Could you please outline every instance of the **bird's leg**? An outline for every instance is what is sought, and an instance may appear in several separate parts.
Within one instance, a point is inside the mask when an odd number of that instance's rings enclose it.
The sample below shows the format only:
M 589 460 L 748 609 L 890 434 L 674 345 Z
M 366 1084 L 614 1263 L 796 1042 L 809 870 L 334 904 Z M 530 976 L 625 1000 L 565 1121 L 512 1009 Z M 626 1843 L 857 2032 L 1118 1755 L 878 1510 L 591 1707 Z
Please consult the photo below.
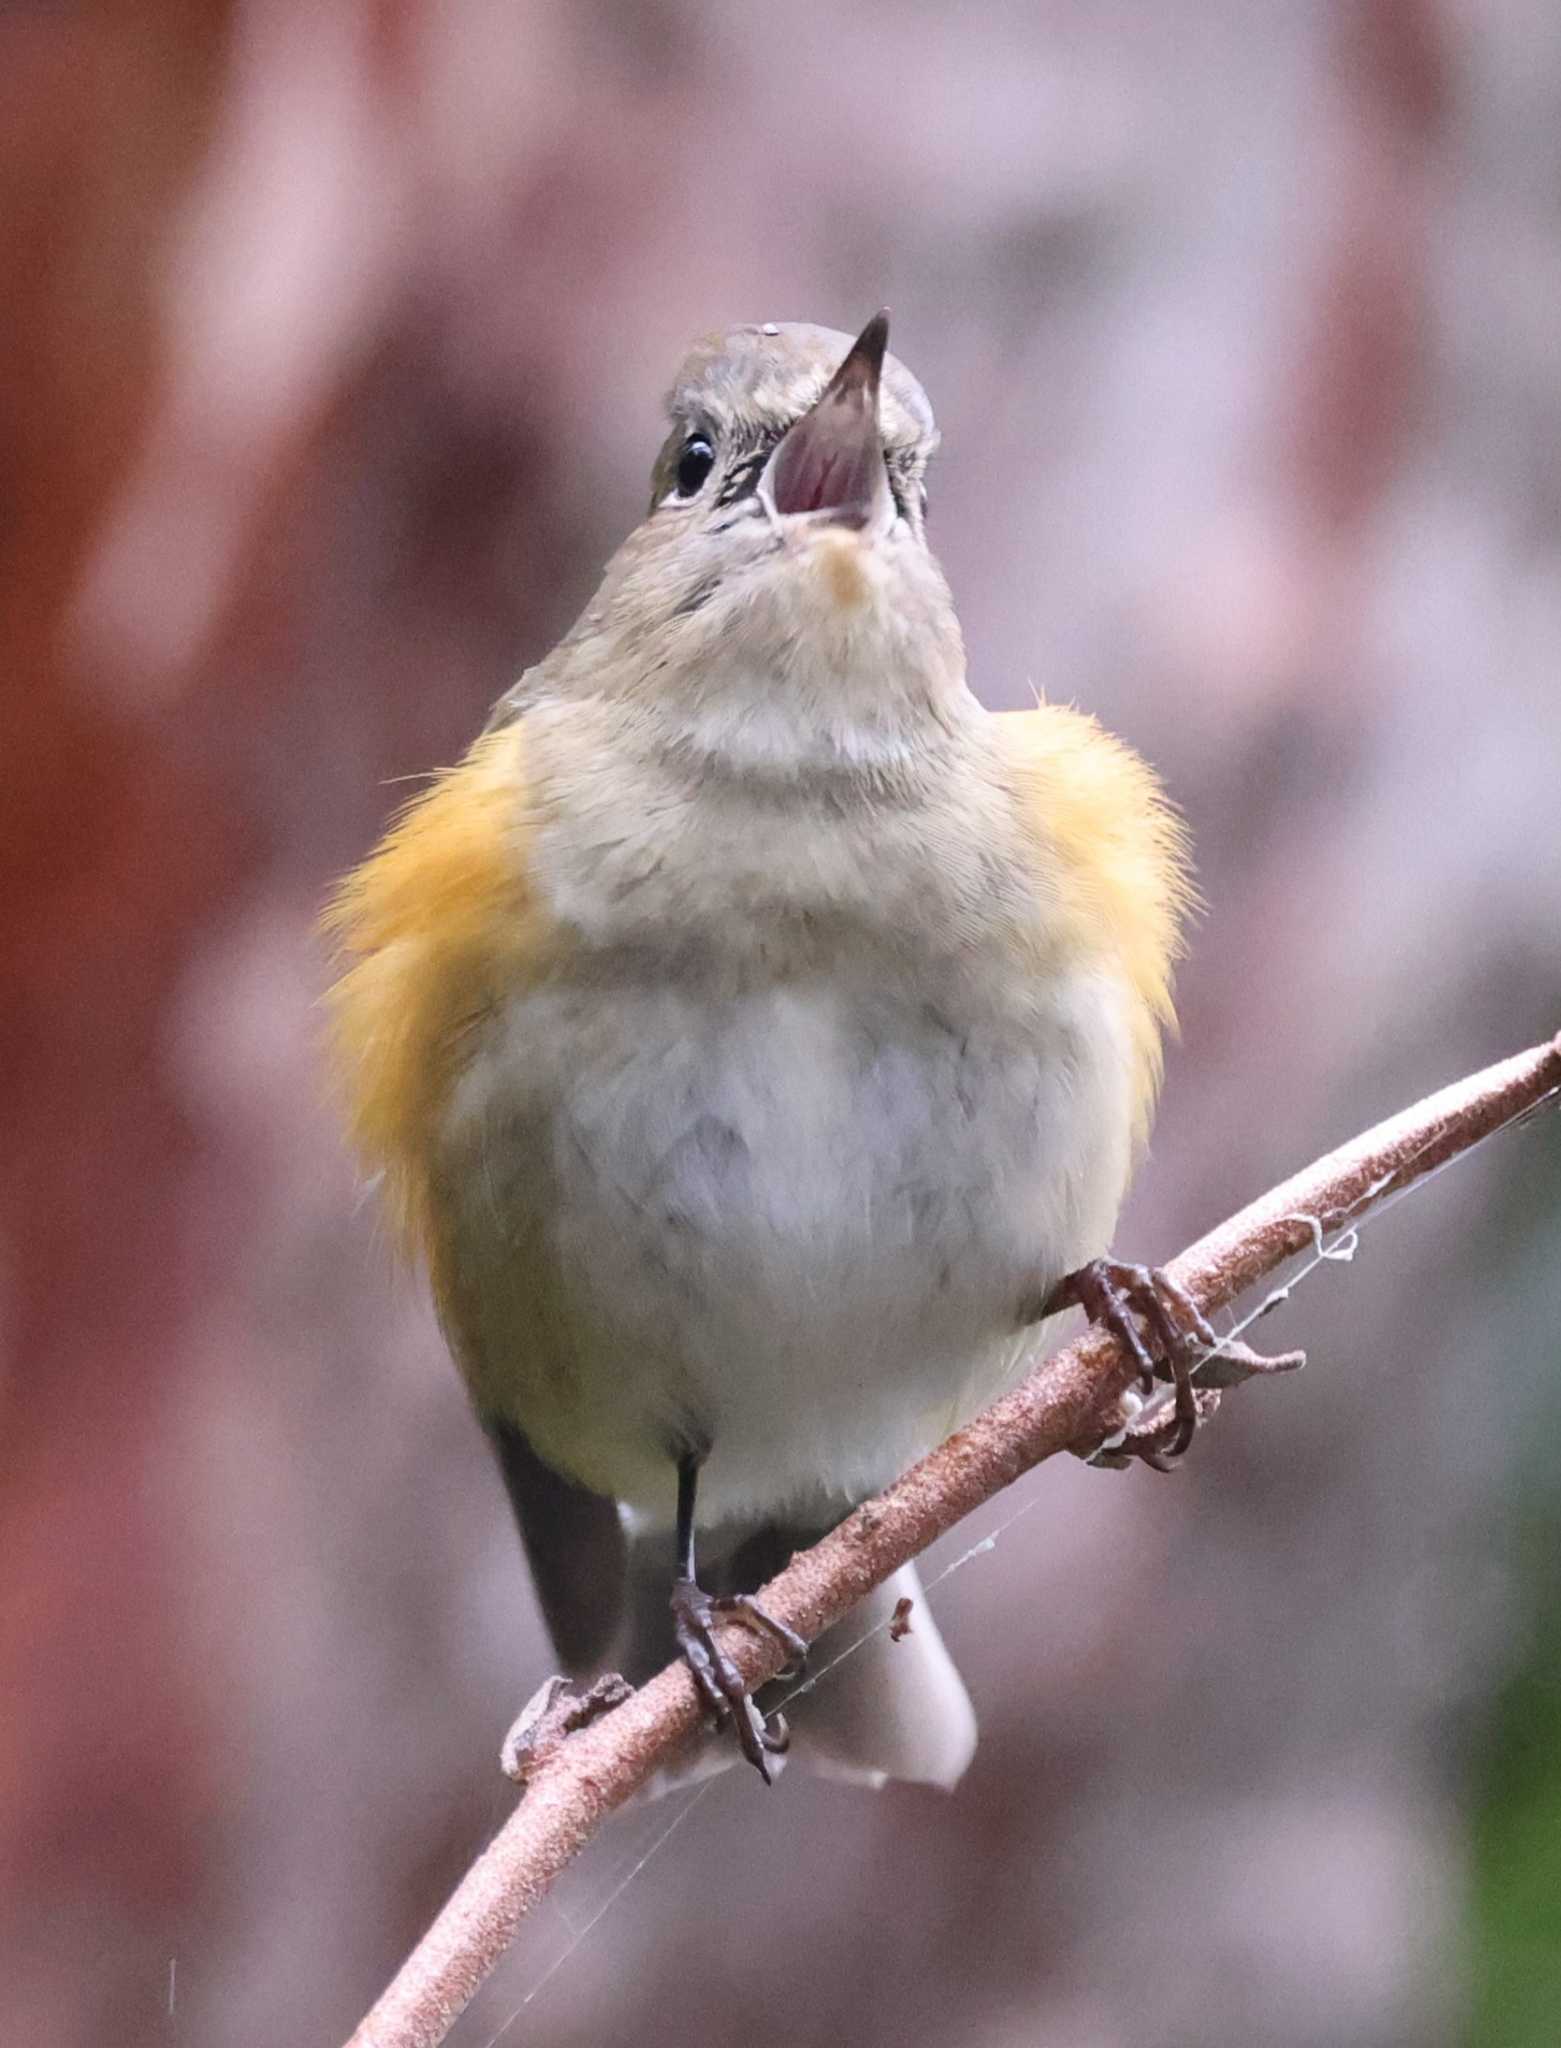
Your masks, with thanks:
M 773 1731 L 756 1705 L 735 1664 L 714 1638 L 713 1627 L 718 1617 L 731 1615 L 769 1634 L 784 1647 L 794 1666 L 804 1665 L 807 1647 L 801 1637 L 766 1611 L 750 1594 L 709 1595 L 698 1583 L 695 1554 L 695 1501 L 702 1454 L 686 1453 L 678 1462 L 677 1561 L 671 1603 L 677 1645 L 707 1704 L 718 1719 L 733 1718 L 742 1752 L 768 1785 L 773 1780 L 768 1757 L 786 1752 L 790 1738 L 783 1719 L 777 1714 Z
M 1167 1443 L 1146 1443 L 1135 1453 L 1156 1469 L 1169 1470 L 1188 1450 L 1200 1419 L 1200 1403 L 1190 1375 L 1203 1356 L 1217 1348 L 1219 1340 L 1194 1300 L 1161 1269 L 1097 1258 L 1060 1280 L 1043 1307 L 1047 1315 L 1075 1305 L 1119 1339 L 1137 1368 L 1145 1392 L 1153 1391 L 1158 1354 L 1175 1388 L 1175 1428 Z

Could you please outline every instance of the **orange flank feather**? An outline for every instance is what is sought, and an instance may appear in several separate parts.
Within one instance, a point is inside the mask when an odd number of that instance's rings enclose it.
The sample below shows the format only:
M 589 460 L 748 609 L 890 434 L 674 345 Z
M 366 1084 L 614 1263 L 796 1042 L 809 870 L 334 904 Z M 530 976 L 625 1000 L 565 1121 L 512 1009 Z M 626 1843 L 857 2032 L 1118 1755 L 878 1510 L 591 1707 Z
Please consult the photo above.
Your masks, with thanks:
M 1041 704 L 1033 710 L 1001 714 L 998 721 L 1007 755 L 1015 770 L 1024 820 L 1035 835 L 1039 873 L 1054 879 L 1081 955 L 1097 954 L 1124 977 L 1134 997 L 1129 1020 L 1134 1061 L 1134 1141 L 1144 1144 L 1162 1072 L 1164 1032 L 1175 1026 L 1171 985 L 1186 916 L 1196 903 L 1189 862 L 1189 836 L 1146 762 L 1087 715 L 1068 707 Z
M 528 846 L 537 825 L 526 773 L 524 719 L 489 734 L 409 806 L 369 858 L 344 881 L 324 922 L 347 965 L 328 998 L 334 1047 L 358 1152 L 386 1180 L 392 1213 L 411 1249 L 431 1257 L 433 1122 L 453 1086 L 475 1029 L 504 995 L 542 977 L 555 963 L 558 935 L 528 879 Z M 1145 762 L 1086 715 L 1065 707 L 1044 706 L 994 717 L 1021 823 L 1032 848 L 1038 896 L 1067 956 L 1096 960 L 1126 983 L 1134 1075 L 1134 1137 L 1143 1142 L 1161 1074 L 1163 1030 L 1172 1026 L 1171 977 L 1183 918 L 1192 901 L 1184 830 Z
M 491 1011 L 500 992 L 544 972 L 549 929 L 527 878 L 526 847 L 535 825 L 527 804 L 520 723 L 481 738 L 461 764 L 447 771 L 406 809 L 371 856 L 344 880 L 323 922 L 348 965 L 328 997 L 335 1054 L 347 1096 L 351 1131 L 361 1157 L 385 1175 L 393 1214 L 411 1248 L 429 1251 L 432 1124 L 475 1026 Z

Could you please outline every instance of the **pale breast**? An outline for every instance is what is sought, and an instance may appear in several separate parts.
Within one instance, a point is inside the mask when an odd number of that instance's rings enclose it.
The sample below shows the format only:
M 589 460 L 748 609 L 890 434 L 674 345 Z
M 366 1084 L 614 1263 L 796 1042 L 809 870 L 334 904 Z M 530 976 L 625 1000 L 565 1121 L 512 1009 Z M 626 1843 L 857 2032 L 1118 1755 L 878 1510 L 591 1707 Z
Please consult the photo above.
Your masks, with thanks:
M 492 1022 L 446 1115 L 443 1168 L 451 1231 L 451 1331 L 480 1402 L 513 1414 L 544 1453 L 575 1476 L 654 1515 L 671 1513 L 671 1461 L 686 1444 L 709 1445 L 702 1504 L 711 1517 L 822 1493 L 847 1498 L 884 1482 L 1004 1382 L 1022 1358 L 1018 1308 L 1066 1270 L 1106 1247 L 1129 1164 L 1128 1055 L 1116 985 L 1083 970 L 995 1004 L 990 974 L 844 955 L 777 978 L 657 977 L 641 958 L 605 956 L 570 979 L 515 997 Z

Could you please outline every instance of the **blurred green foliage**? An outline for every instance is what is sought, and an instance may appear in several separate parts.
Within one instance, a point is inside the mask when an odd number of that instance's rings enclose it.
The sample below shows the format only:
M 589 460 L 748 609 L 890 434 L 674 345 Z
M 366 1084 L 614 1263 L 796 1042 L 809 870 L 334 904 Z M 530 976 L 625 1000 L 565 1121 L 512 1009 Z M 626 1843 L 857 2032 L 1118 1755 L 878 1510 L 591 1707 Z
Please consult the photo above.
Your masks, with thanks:
M 1513 1318 L 1511 1359 L 1520 1407 L 1515 1417 L 1526 1450 L 1519 1461 L 1512 1591 L 1518 1631 L 1515 1668 L 1499 1699 L 1474 1785 L 1470 1875 L 1471 1999 L 1469 2039 L 1474 2048 L 1554 2048 L 1561 2035 L 1561 1599 L 1557 1599 L 1561 1552 L 1561 1459 L 1557 1459 L 1557 1397 L 1561 1392 L 1561 1122 L 1553 1109 L 1526 1140 L 1511 1202 L 1498 1222 L 1497 1243 L 1522 1248 L 1506 1262 L 1524 1268 L 1498 1297 L 1524 1306 Z

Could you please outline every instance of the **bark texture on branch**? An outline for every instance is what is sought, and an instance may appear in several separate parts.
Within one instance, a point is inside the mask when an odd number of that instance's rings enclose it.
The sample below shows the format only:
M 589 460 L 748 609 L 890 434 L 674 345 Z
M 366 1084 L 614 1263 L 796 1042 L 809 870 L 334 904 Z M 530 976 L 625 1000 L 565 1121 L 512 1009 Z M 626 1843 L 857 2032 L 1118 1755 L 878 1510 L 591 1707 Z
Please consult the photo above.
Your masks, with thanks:
M 700 1725 L 700 1700 L 686 1667 L 675 1663 L 607 1715 L 541 1755 L 514 1815 L 471 1869 L 385 1993 L 354 2034 L 348 2048 L 436 2048 L 505 1949 L 520 1922 L 613 1810 L 640 1789 Z M 1116 1340 L 1094 1331 L 1036 1366 L 1015 1390 L 995 1403 L 777 1576 L 763 1591 L 765 1608 L 811 1641 L 874 1587 L 1032 1466 L 1102 1431 L 1135 1372 Z M 1222 1308 L 1287 1259 L 1350 1227 L 1381 1203 L 1503 1126 L 1561 1095 L 1561 1037 L 1452 1084 L 1310 1165 L 1198 1240 L 1166 1269 L 1207 1314 Z M 771 1640 L 735 1624 L 722 1637 L 751 1687 L 776 1676 L 783 1654 Z

